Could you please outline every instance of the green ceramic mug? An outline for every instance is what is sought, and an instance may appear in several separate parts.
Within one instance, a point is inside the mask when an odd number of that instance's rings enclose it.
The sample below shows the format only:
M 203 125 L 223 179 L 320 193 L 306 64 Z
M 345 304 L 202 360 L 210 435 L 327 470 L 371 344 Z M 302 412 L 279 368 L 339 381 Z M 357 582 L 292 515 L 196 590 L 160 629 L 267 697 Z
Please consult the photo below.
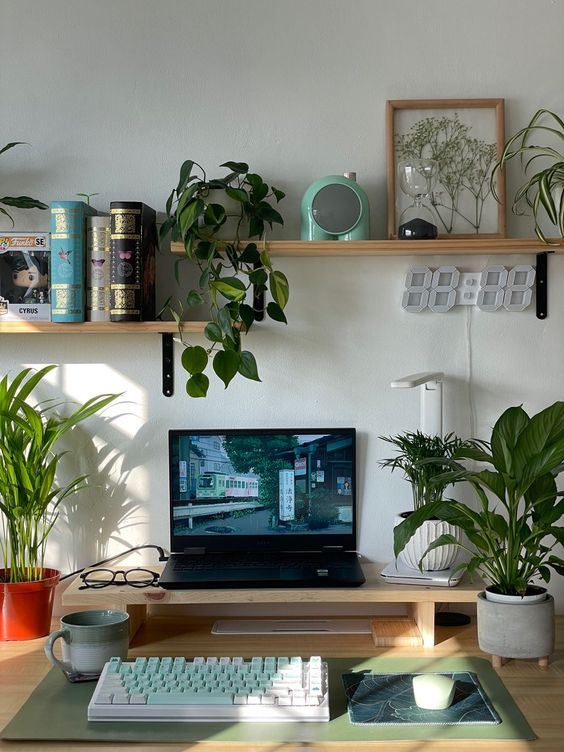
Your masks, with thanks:
M 125 611 L 111 610 L 95 610 L 71 613 L 61 618 L 61 628 L 50 634 L 44 647 L 45 653 L 50 662 L 62 670 L 71 682 L 94 680 L 99 677 L 105 664 L 110 658 L 116 656 L 126 660 L 129 646 L 129 616 Z M 54 643 L 61 638 L 62 661 L 55 657 L 53 650 Z

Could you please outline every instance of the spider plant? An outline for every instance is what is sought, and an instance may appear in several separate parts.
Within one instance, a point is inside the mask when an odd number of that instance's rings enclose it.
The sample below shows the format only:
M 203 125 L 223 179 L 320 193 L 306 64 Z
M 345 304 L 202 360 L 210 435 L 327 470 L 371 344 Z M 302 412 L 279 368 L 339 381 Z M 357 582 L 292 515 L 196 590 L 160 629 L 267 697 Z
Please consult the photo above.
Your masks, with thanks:
M 491 178 L 492 194 L 498 199 L 495 188 L 495 176 L 498 171 L 503 169 L 510 160 L 518 157 L 526 173 L 532 171 L 533 167 L 537 170 L 516 192 L 512 204 L 513 214 L 524 214 L 523 207 L 527 206 L 531 209 L 535 223 L 535 234 L 545 244 L 555 244 L 547 239 L 540 225 L 543 210 L 549 220 L 564 238 L 564 153 L 548 143 L 541 145 L 532 140 L 538 136 L 558 144 L 564 141 L 564 121 L 558 114 L 546 109 L 539 109 L 533 116 L 528 124 L 512 136 L 505 145 L 501 156 L 494 168 Z
M 24 582 L 42 579 L 47 539 L 57 520 L 59 507 L 63 500 L 83 487 L 86 476 L 80 476 L 60 487 L 55 480 L 58 462 L 66 452 L 55 452 L 55 446 L 60 438 L 76 425 L 108 405 L 118 395 L 106 394 L 91 398 L 66 417 L 58 414 L 59 403 L 35 404 L 30 399 L 31 392 L 55 366 L 49 365 L 37 371 L 25 367 L 9 383 L 7 375 L 0 380 L 0 507 L 4 577 L 7 582 Z

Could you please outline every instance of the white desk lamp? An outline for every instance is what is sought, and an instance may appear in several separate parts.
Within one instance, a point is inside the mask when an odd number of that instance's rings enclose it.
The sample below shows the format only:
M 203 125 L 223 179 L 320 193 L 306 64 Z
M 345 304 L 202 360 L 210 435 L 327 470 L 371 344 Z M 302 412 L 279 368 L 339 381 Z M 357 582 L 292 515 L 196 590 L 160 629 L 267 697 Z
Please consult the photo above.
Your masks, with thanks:
M 444 372 L 423 372 L 410 375 L 391 382 L 391 388 L 406 388 L 421 387 L 420 414 L 420 429 L 424 434 L 442 436 L 443 422 L 442 380 L 444 376 Z
M 410 375 L 391 382 L 391 388 L 412 388 L 417 386 L 421 387 L 420 415 L 420 430 L 425 434 L 442 436 L 443 426 L 443 414 L 442 391 L 444 372 L 423 372 Z M 427 572 L 411 571 L 398 566 L 397 562 L 393 562 L 382 570 L 382 576 L 389 581 L 402 584 L 442 586 L 449 587 L 458 584 L 462 575 L 460 572 L 452 579 L 452 569 L 435 572 Z M 469 619 L 466 615 L 452 612 L 447 612 L 443 614 L 437 614 L 435 619 L 437 624 L 456 626 L 469 623 Z

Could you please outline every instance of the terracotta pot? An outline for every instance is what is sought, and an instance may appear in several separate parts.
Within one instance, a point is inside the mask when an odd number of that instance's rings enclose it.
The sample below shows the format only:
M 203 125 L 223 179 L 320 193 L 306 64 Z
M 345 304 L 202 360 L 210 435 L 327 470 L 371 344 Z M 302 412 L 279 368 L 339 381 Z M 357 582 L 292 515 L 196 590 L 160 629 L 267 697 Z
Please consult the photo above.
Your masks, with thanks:
M 1 581 L 8 575 L 9 570 L 0 569 L 0 640 L 27 640 L 34 639 L 48 635 L 50 631 L 53 605 L 56 585 L 59 583 L 60 573 L 57 569 L 46 569 L 42 571 L 43 579 L 35 581 L 13 583 Z

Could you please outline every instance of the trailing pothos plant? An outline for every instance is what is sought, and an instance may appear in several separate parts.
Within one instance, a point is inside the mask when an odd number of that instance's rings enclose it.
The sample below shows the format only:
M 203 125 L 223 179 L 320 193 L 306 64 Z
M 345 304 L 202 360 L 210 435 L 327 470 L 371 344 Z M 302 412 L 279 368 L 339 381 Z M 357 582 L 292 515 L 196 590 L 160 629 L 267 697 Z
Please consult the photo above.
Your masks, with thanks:
M 473 440 L 460 447 L 449 461 L 452 469 L 438 478 L 446 483 L 464 480 L 469 482 L 477 496 L 479 507 L 477 511 L 463 503 L 452 499 L 438 500 L 420 508 L 394 529 L 394 548 L 396 557 L 421 524 L 433 516 L 458 526 L 465 534 L 471 546 L 446 533 L 432 543 L 426 551 L 445 545 L 456 545 L 467 551 L 469 560 L 456 569 L 466 567 L 470 574 L 478 571 L 497 592 L 511 595 L 524 594 L 533 579 L 539 577 L 548 583 L 552 571 L 564 575 L 564 560 L 556 551 L 564 542 L 564 527 L 561 522 L 564 515 L 564 492 L 557 490 L 555 477 L 564 469 L 564 402 L 557 402 L 530 418 L 521 407 L 510 407 L 502 414 L 493 427 L 490 441 Z M 461 468 L 460 461 L 466 459 L 490 465 L 491 469 L 476 470 Z
M 265 227 L 283 223 L 282 217 L 272 204 L 281 200 L 286 194 L 264 182 L 261 176 L 250 171 L 248 164 L 229 161 L 220 166 L 230 171 L 225 177 L 209 179 L 203 167 L 189 159 L 182 164 L 177 187 L 173 189 L 166 203 L 166 219 L 159 230 L 159 241 L 164 240 L 170 232 L 172 241 L 182 241 L 185 251 L 184 258 L 196 263 L 200 272 L 198 288 L 189 289 L 184 301 L 166 302 L 179 327 L 180 338 L 184 346 L 182 365 L 189 375 L 185 388 L 190 397 L 206 397 L 210 380 L 204 372 L 211 360 L 213 370 L 227 387 L 236 374 L 260 382 L 255 356 L 242 346 L 242 338 L 262 315 L 262 307 L 253 307 L 253 300 L 260 300 L 269 290 L 272 300 L 266 305 L 266 314 L 275 321 L 287 323 L 284 311 L 289 295 L 288 280 L 282 272 L 273 268 L 266 244 L 251 241 L 264 239 Z M 181 323 L 184 306 L 200 305 L 205 302 L 210 303 L 211 319 L 204 331 L 209 346 L 193 345 L 184 340 Z M 220 237 L 228 221 L 233 234 L 227 240 Z
M 492 173 L 491 186 L 493 194 L 497 198 L 495 187 L 495 178 L 498 171 L 503 169 L 510 160 L 518 157 L 526 174 L 536 169 L 526 182 L 519 187 L 515 194 L 512 205 L 513 214 L 523 214 L 523 205 L 530 207 L 535 223 L 535 233 L 542 242 L 550 244 L 540 225 L 542 210 L 564 239 L 564 121 L 559 115 L 546 109 L 539 109 L 533 116 L 528 124 L 515 133 L 506 143 L 501 156 Z M 543 138 L 544 144 L 536 143 L 534 138 Z
M 38 209 L 44 210 L 48 209 L 48 206 L 39 200 L 26 196 L 19 196 L 15 197 L 9 196 L 4 196 L 0 198 L 0 204 L 7 206 L 23 209 L 37 208 Z M 10 142 L 0 149 L 0 155 L 13 148 L 14 147 L 26 143 L 24 142 Z M 7 216 L 10 220 L 13 228 L 14 222 L 10 212 L 0 206 L 0 214 Z

